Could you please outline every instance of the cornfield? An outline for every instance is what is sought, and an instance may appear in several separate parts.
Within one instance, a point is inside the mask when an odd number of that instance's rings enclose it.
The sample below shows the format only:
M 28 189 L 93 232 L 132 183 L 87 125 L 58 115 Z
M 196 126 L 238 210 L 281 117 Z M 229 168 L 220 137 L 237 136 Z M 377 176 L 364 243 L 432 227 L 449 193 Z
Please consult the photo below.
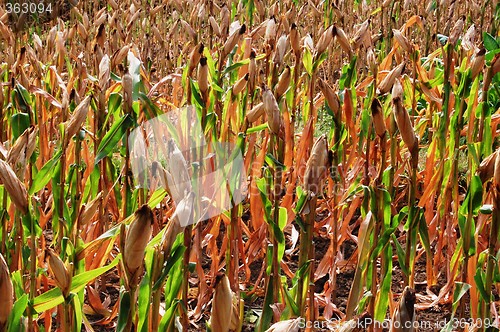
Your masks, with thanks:
M 500 66 L 500 3 L 489 0 L 308 0 L 268 1 L 92 0 L 88 1 L 4 0 L 0 7 L 0 331 L 236 331 L 498 331 L 500 324 Z

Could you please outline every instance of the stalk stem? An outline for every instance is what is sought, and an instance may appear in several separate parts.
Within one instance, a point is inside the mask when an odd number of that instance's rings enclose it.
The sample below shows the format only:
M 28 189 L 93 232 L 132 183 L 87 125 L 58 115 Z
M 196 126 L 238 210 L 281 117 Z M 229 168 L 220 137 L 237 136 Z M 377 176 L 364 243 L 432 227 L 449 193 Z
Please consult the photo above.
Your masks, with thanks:
M 488 257 L 486 273 L 486 282 L 485 284 L 486 292 L 489 296 L 485 303 L 484 308 L 482 315 L 485 318 L 491 318 L 491 305 L 493 294 L 492 295 L 493 277 L 494 269 L 496 265 L 496 256 L 495 258 L 499 230 L 500 220 L 500 191 L 498 187 L 496 187 L 494 193 L 494 206 L 493 210 L 494 210 L 492 221 L 490 225 L 490 231 L 488 251 Z M 483 324 L 482 331 L 485 331 L 485 324 Z
M 58 223 L 59 227 L 58 232 L 58 245 L 61 250 L 62 240 L 65 235 L 64 207 L 65 203 L 64 195 L 65 179 L 66 157 L 66 153 L 64 147 L 63 148 L 62 154 L 61 158 L 60 179 L 59 187 L 60 185 L 60 193 L 58 209 L 58 218 L 59 216 Z
M 312 260 L 314 256 L 313 234 L 314 228 L 314 222 L 316 209 L 317 197 L 313 195 L 306 204 L 309 204 L 309 212 L 304 217 L 304 230 L 300 233 L 299 260 L 299 269 L 306 265 L 308 261 Z M 310 298 L 314 299 L 314 288 L 310 290 L 309 285 L 313 276 L 313 262 L 311 261 L 302 281 L 298 285 L 298 300 L 299 312 L 303 317 L 305 313 L 305 307 L 308 289 L 313 295 L 309 294 Z M 308 320 L 312 319 L 312 315 L 314 312 L 314 301 L 309 302 L 309 313 Z
M 36 292 L 36 252 L 37 254 L 36 247 L 36 234 L 35 230 L 34 223 L 31 219 L 29 212 L 24 217 L 28 219 L 30 226 L 30 269 L 30 285 L 29 296 L 31 302 L 35 298 Z M 33 321 L 33 316 L 34 310 L 30 308 L 28 310 L 28 330 L 30 331 L 34 330 Z
M 161 291 L 157 291 L 153 293 L 152 306 L 152 331 L 156 332 L 157 330 L 158 332 L 159 322 L 159 311 L 161 299 L 162 292 Z M 160 290 L 164 287 L 160 287 L 159 290 Z
M 130 285 L 130 291 L 129 289 L 131 305 L 130 306 L 129 315 L 127 318 L 127 323 L 125 329 L 125 331 L 135 331 L 136 329 L 135 323 L 136 319 L 136 295 L 137 285 L 133 284 L 135 285 Z M 136 283 L 137 279 L 134 276 L 132 283 Z
M 185 308 L 181 312 L 181 321 L 184 331 L 187 331 L 189 327 L 189 321 L 187 309 L 188 307 L 188 299 L 189 283 L 188 279 L 189 273 L 189 260 L 191 245 L 191 240 L 193 225 L 188 225 L 184 231 L 184 246 L 186 247 L 186 251 L 184 252 L 183 265 L 183 275 L 184 275 L 182 287 L 182 300 L 184 304 Z
M 472 205 L 473 201 L 471 198 L 468 203 L 468 211 L 463 238 L 463 251 L 464 259 L 462 273 L 462 280 L 465 284 L 467 282 L 469 255 L 470 242 L 471 238 L 470 238 L 472 218 Z M 453 168 L 454 178 L 458 180 L 458 154 L 460 135 L 463 127 L 464 121 L 463 115 L 467 106 L 465 102 L 465 89 L 459 94 L 461 95 L 460 99 L 461 99 L 458 119 L 455 140 L 455 145 L 454 147 L 457 152 L 457 156 L 453 161 Z M 459 318 L 462 319 L 465 315 L 465 297 L 462 297 L 459 307 Z M 469 171 L 468 182 L 470 184 L 472 180 L 472 175 Z M 458 216 L 458 204 L 454 210 L 454 215 Z M 455 186 L 455 198 L 457 193 L 458 187 Z M 471 161 L 469 156 L 469 170 L 471 166 Z M 471 80 L 467 80 L 467 85 L 469 84 Z
M 375 192 L 377 204 L 376 207 L 377 211 L 374 211 L 374 216 L 376 216 L 376 220 L 374 230 L 374 234 L 373 236 L 374 242 L 372 246 L 372 253 L 378 245 L 378 239 L 380 235 L 383 228 L 384 222 L 384 217 L 383 208 L 384 200 L 383 193 L 381 189 L 383 172 L 385 167 L 386 145 L 385 139 L 386 135 L 379 137 L 380 146 L 381 150 L 381 157 L 380 168 L 379 173 L 375 181 Z M 377 288 L 377 266 L 376 259 L 373 263 L 372 272 L 372 276 L 371 291 L 373 296 L 370 302 L 369 312 L 374 318 L 375 314 L 375 304 Z M 385 264 L 385 260 L 383 255 L 382 258 L 382 271 Z M 369 326 L 371 330 L 375 330 L 373 326 Z
M 7 203 L 7 192 L 4 187 L 2 191 L 2 197 L 3 195 L 2 204 L 2 210 L 6 212 L 1 214 L 1 227 L 2 231 L 1 235 L 2 237 L 2 241 L 0 247 L 2 253 L 7 253 L 7 245 L 6 247 L 7 239 L 7 220 L 6 215 L 7 215 L 6 211 Z
M 417 209 L 415 205 L 416 199 L 416 177 L 418 165 L 418 144 L 411 150 L 411 174 L 409 200 L 408 206 L 409 208 L 409 212 L 408 217 L 409 227 L 406 240 L 406 251 L 405 264 L 409 272 L 409 276 L 405 276 L 405 286 L 409 286 L 410 288 L 414 288 L 414 261 L 416 254 L 416 237 L 418 221 Z

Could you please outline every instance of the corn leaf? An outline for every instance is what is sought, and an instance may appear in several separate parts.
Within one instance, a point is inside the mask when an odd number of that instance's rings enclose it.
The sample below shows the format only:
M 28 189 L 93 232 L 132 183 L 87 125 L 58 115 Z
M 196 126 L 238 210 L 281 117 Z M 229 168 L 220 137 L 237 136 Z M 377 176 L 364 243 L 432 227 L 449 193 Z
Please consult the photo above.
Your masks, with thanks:
M 102 140 L 99 146 L 95 161 L 94 163 L 96 164 L 111 153 L 116 147 L 118 143 L 121 139 L 125 133 L 127 129 L 132 127 L 133 122 L 130 116 L 126 114 L 113 124 L 109 131 L 105 135 Z
M 24 294 L 19 298 L 16 301 L 8 318 L 8 332 L 18 332 L 21 325 L 22 324 L 21 319 L 22 316 L 27 307 L 28 303 L 28 294 Z

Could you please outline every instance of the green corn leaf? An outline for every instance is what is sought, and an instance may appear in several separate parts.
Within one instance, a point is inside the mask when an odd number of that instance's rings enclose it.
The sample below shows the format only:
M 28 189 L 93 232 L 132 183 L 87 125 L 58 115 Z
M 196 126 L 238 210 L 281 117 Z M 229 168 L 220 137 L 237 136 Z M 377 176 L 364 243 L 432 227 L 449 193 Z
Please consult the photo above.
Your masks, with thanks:
M 285 310 L 289 308 L 291 309 L 293 316 L 299 316 L 300 314 L 299 309 L 295 301 L 294 300 L 293 296 L 286 286 L 284 287 L 285 300 L 287 305 Z M 284 316 L 280 317 L 283 319 L 287 319 L 290 317 L 282 317 Z M 286 282 L 282 282 L 283 285 L 286 285 Z
M 297 200 L 296 207 L 295 205 L 294 212 L 297 214 L 301 213 L 302 209 L 303 209 L 308 197 L 307 193 L 303 190 L 301 186 L 297 186 L 296 188 Z
M 482 205 L 479 210 L 482 214 L 492 214 L 493 210 L 493 205 L 489 204 L 484 204 L 486 205 Z
M 53 174 L 54 169 L 59 161 L 62 155 L 62 150 L 59 150 L 40 170 L 36 175 L 34 179 L 31 187 L 29 190 L 29 194 L 32 195 L 37 192 L 43 189 L 47 184 L 50 180 Z
M 157 189 L 151 196 L 147 204 L 148 204 L 149 207 L 153 209 L 154 208 L 159 204 L 160 204 L 162 200 L 166 197 L 167 193 L 167 192 L 165 189 L 161 188 L 159 189 Z
M 121 139 L 125 133 L 127 129 L 132 127 L 133 122 L 130 116 L 126 114 L 113 124 L 109 131 L 105 135 L 99 145 L 96 158 L 94 163 L 96 164 L 101 160 L 110 154 L 116 147 L 118 143 Z
M 82 322 L 83 320 L 83 316 L 82 305 L 79 296 L 75 296 L 73 297 L 72 306 L 74 311 L 75 321 L 76 322 Z M 80 332 L 82 324 L 77 323 L 75 324 L 76 332 Z
M 274 157 L 274 155 L 270 153 L 267 153 L 265 157 L 265 162 L 269 165 L 274 169 L 279 168 L 283 171 L 287 170 L 286 169 L 286 166 Z
M 260 193 L 260 194 L 264 207 L 265 214 L 264 217 L 267 223 L 271 222 L 271 214 L 272 204 L 271 202 L 267 196 L 267 188 L 268 184 L 265 178 L 260 178 L 255 180 Z
M 260 316 L 256 325 L 256 331 L 262 332 L 267 330 L 269 327 L 272 321 L 273 315 L 273 308 L 272 310 L 271 306 L 273 303 L 273 287 L 268 287 L 267 290 L 264 300 L 263 308 L 261 316 Z M 268 253 L 267 257 L 271 256 Z
M 108 101 L 108 118 L 110 115 L 117 116 L 118 116 L 119 113 L 121 109 L 122 103 L 122 95 L 118 93 L 115 92 L 110 94 Z
M 29 114 L 31 101 L 31 97 L 29 92 L 27 91 L 25 87 L 18 83 L 17 83 L 13 92 L 15 95 L 15 100 L 18 108 L 22 110 L 24 112 L 28 114 Z
M 246 133 L 249 134 L 259 132 L 268 128 L 267 123 L 266 121 L 266 123 L 256 126 L 252 127 L 248 129 L 247 129 Z
M 11 280 L 13 284 L 15 297 L 18 298 L 25 294 L 24 285 L 20 270 L 18 270 L 11 273 Z
M 454 313 L 457 308 L 460 300 L 472 286 L 467 283 L 459 282 L 455 282 L 455 287 L 453 297 L 453 303 L 452 305 Z
M 131 305 L 136 305 L 131 303 L 130 293 L 127 291 L 123 291 L 120 298 L 120 302 L 119 309 L 117 326 L 116 331 L 119 332 L 125 332 L 128 318 L 129 317 Z
M 133 89 L 133 91 L 132 96 L 134 101 L 138 100 L 139 96 L 139 91 L 142 85 L 141 78 L 140 69 L 141 71 L 141 62 L 133 53 L 129 51 L 127 58 L 129 65 L 129 72 L 132 77 Z
M 500 46 L 497 42 L 495 38 L 490 34 L 488 32 L 484 31 L 483 34 L 483 44 L 486 50 L 488 51 L 492 51 L 497 49 L 500 48 Z
M 21 324 L 21 318 L 27 307 L 28 303 L 28 296 L 29 295 L 25 294 L 23 295 L 17 299 L 8 318 L 8 332 L 18 332 Z
M 27 113 L 22 112 L 12 115 L 10 123 L 11 123 L 12 128 L 13 140 L 17 140 L 17 139 L 30 125 L 30 121 L 29 114 Z
M 138 327 L 137 331 L 147 332 L 148 328 L 147 320 L 151 301 L 150 273 L 146 273 L 141 281 L 139 288 L 138 297 L 138 314 L 139 318 L 138 323 Z M 150 262 L 146 262 L 147 266 L 151 266 Z M 149 261 L 153 260 L 150 257 Z M 150 249 L 149 252 L 153 252 Z
M 390 241 L 391 237 L 394 233 L 398 226 L 394 226 L 385 230 L 378 240 L 377 245 L 370 256 L 370 259 L 373 260 L 381 253 L 383 249 Z
M 371 291 L 366 291 L 361 298 L 356 307 L 356 312 L 357 314 L 361 314 L 364 311 L 372 297 L 373 297 L 373 293 L 372 295 Z
M 304 50 L 303 61 L 304 67 L 309 75 L 310 76 L 312 76 L 313 70 L 312 56 L 311 52 L 308 47 L 305 47 Z
M 223 70 L 225 71 L 222 72 L 222 76 L 224 76 L 229 73 L 238 68 L 249 63 L 250 61 L 250 59 L 244 59 L 244 60 L 234 63 Z
M 287 223 L 287 218 L 288 216 L 286 208 L 280 206 L 279 211 L 279 229 L 281 236 L 275 238 L 280 241 L 278 241 L 278 261 L 282 261 L 285 249 L 285 240 L 283 231 Z
M 168 308 L 175 304 L 176 298 L 179 292 L 180 288 L 182 284 L 183 276 L 182 260 L 179 260 L 174 266 L 174 267 L 171 271 L 171 273 L 168 278 L 164 288 L 165 294 L 165 307 Z
M 143 110 L 147 111 L 148 119 L 150 119 L 154 118 L 163 114 L 162 112 L 154 102 L 145 94 L 139 91 L 138 96 L 139 100 L 141 101 L 144 106 Z M 136 103 L 133 104 L 136 105 Z
M 209 71 L 210 80 L 215 82 L 219 80 L 218 79 L 215 62 L 208 47 L 205 47 L 203 51 L 203 55 L 207 58 L 207 64 Z
M 484 301 L 489 301 L 490 297 L 489 293 L 486 291 L 484 281 L 484 272 L 482 271 L 481 266 L 478 265 L 474 279 L 476 286 L 481 296 Z
M 192 97 L 192 101 L 197 108 L 200 109 L 204 107 L 206 105 L 205 104 L 201 96 L 199 91 L 198 84 L 196 83 L 190 78 L 189 80 L 191 88 Z
M 312 72 L 315 72 L 320 65 L 327 59 L 328 55 L 328 53 L 327 52 L 323 52 L 320 56 L 314 63 L 312 67 Z
M 159 325 L 159 331 L 175 331 L 174 324 L 175 319 L 175 315 L 174 315 L 177 310 L 178 305 L 179 306 L 180 302 L 181 301 L 177 300 L 168 308 L 170 309 L 166 310 L 165 314 L 162 318 Z
M 394 234 L 393 233 L 392 238 L 394 243 L 395 243 L 397 255 L 398 255 L 398 262 L 402 270 L 402 271 L 405 275 L 409 275 L 409 270 L 405 263 L 405 257 L 406 257 L 404 249 L 402 247 Z
M 358 240 L 358 265 L 357 265 L 353 282 L 349 295 L 349 297 L 346 309 L 346 319 L 351 319 L 360 300 L 363 289 L 363 276 L 365 273 L 367 267 L 367 263 L 369 259 L 369 252 L 371 245 L 370 240 L 370 236 L 372 233 L 374 225 L 374 219 L 370 210 L 360 225 Z
M 377 293 L 376 298 L 374 318 L 379 322 L 383 322 L 386 314 L 389 302 L 389 295 L 391 291 L 392 271 L 392 247 L 388 245 L 384 251 L 385 258 L 388 263 L 385 270 L 381 272 L 384 277 L 380 288 Z
M 161 275 L 153 286 L 152 290 L 153 292 L 158 290 L 163 284 L 163 283 L 167 277 L 172 268 L 176 263 L 180 262 L 183 254 L 186 248 L 183 246 L 178 246 L 170 256 L 167 262 L 162 271 Z

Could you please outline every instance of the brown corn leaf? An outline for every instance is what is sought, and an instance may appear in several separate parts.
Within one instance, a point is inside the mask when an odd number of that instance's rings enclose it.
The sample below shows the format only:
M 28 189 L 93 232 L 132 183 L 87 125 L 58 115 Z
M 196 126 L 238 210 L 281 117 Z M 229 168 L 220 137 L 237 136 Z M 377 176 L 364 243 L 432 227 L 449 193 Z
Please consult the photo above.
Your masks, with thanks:
M 493 176 L 495 171 L 495 164 L 497 156 L 499 153 L 500 149 L 498 149 L 483 160 L 479 166 L 477 170 L 477 172 L 482 182 L 485 183 L 490 180 Z

